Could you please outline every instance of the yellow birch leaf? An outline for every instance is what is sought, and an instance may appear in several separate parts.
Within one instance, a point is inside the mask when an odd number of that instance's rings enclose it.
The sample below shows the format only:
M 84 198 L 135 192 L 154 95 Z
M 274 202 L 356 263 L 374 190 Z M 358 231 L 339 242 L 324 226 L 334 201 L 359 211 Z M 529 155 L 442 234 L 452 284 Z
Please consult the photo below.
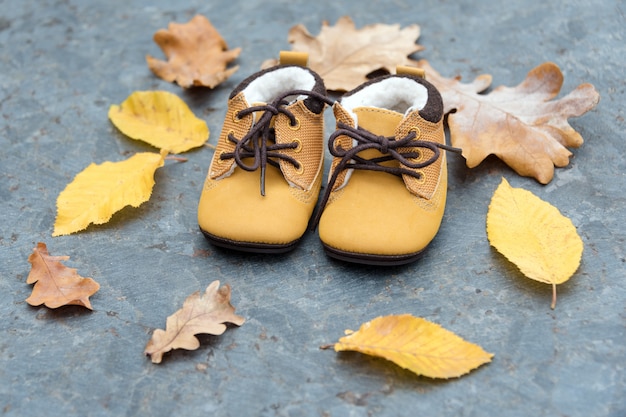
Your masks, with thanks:
M 135 91 L 120 106 L 111 104 L 108 114 L 110 120 L 120 131 L 132 139 L 141 140 L 154 146 L 172 153 L 181 153 L 203 145 L 209 137 L 209 130 L 205 122 L 195 116 L 183 100 L 176 95 L 165 91 Z
M 583 243 L 570 219 L 562 215 L 557 208 L 539 198 L 527 190 L 512 187 L 504 178 L 494 193 L 487 213 L 487 235 L 492 246 L 518 267 L 525 276 L 534 280 L 552 285 L 553 290 L 552 309 L 556 307 L 556 285 L 566 281 L 578 270 L 583 250 Z
M 363 324 L 359 330 L 341 338 L 334 346 L 335 351 L 355 351 L 374 356 L 381 357 L 417 374 L 433 378 L 442 378 L 446 379 L 461 376 L 483 364 L 490 362 L 493 354 L 485 352 L 481 347 L 466 341 L 460 337 L 436 324 L 407 314 L 378 317 Z
M 154 172 L 163 165 L 166 152 L 162 150 L 161 154 L 147 152 L 136 154 L 126 160 L 118 162 L 105 162 L 99 165 L 92 163 L 75 177 L 57 197 L 57 215 L 52 236 L 67 235 L 85 229 L 90 224 L 103 224 L 109 221 L 113 214 L 128 205 L 137 207 L 149 199 L 154 185 Z

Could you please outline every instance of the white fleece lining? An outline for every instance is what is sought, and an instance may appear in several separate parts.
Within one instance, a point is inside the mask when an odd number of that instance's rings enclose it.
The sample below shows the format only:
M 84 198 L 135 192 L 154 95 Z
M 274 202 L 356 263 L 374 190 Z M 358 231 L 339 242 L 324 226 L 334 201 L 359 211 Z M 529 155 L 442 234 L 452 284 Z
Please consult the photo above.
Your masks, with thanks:
M 286 67 L 273 71 L 269 72 L 253 80 L 243 91 L 245 97 L 248 103 L 267 103 L 273 101 L 280 93 L 292 90 L 312 90 L 315 84 L 315 77 L 308 71 L 299 67 Z
M 341 99 L 341 104 L 350 114 L 358 125 L 357 117 L 353 110 L 358 107 L 372 107 L 381 108 L 398 112 L 405 115 L 411 111 L 422 109 L 426 105 L 428 98 L 428 92 L 425 86 L 410 79 L 409 78 L 389 78 L 377 83 L 372 84 L 357 92 Z

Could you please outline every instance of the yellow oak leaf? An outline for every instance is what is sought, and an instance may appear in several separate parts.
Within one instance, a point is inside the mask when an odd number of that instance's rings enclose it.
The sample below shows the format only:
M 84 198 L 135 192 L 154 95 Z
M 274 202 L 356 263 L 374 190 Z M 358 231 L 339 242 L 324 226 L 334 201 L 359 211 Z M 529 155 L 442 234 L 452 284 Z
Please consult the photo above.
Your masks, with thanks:
M 185 301 L 182 308 L 166 319 L 166 330 L 156 329 L 146 346 L 144 353 L 151 357 L 152 363 L 160 363 L 164 353 L 177 349 L 196 350 L 201 344 L 195 335 L 200 334 L 221 335 L 227 328 L 224 323 L 231 323 L 239 326 L 243 324 L 246 319 L 235 314 L 235 308 L 230 304 L 231 291 L 230 286 L 226 284 L 220 288 L 220 282 L 215 280 L 207 288 L 202 296 L 199 291 L 192 294 Z
M 172 153 L 181 153 L 203 145 L 209 137 L 209 131 L 206 122 L 196 117 L 182 99 L 176 95 L 166 91 L 135 91 L 120 105 L 110 105 L 108 116 L 112 123 L 123 133 L 132 139 L 141 140 L 154 146 Z
M 326 86 L 329 90 L 340 91 L 351 90 L 366 81 L 368 75 L 377 71 L 390 72 L 400 65 L 405 65 L 409 63 L 408 56 L 424 48 L 415 42 L 420 35 L 420 27 L 414 24 L 401 29 L 399 25 L 372 24 L 357 30 L 351 18 L 346 15 L 337 20 L 336 26 L 331 26 L 325 21 L 317 38 L 311 35 L 304 25 L 299 24 L 291 28 L 288 34 L 288 40 L 292 45 L 292 51 L 309 53 L 309 67 L 318 73 L 324 80 Z M 266 67 L 276 63 L 275 61 L 267 61 L 262 65 Z
M 76 269 L 67 267 L 59 261 L 69 260 L 69 256 L 50 256 L 45 243 L 39 242 L 28 259 L 32 267 L 27 279 L 28 284 L 35 284 L 31 295 L 26 299 L 27 303 L 33 306 L 38 306 L 42 304 L 49 308 L 56 308 L 67 305 L 77 305 L 92 309 L 89 297 L 98 291 L 101 286 L 91 278 L 85 278 L 78 275 Z
M 578 270 L 583 250 L 583 243 L 570 219 L 562 215 L 558 209 L 526 190 L 519 188 L 514 188 L 503 178 L 501 183 L 495 191 L 490 203 L 487 216 L 487 235 L 492 246 L 518 267 L 525 276 L 534 280 L 552 285 L 553 295 L 551 307 L 554 309 L 556 305 L 556 285 L 566 281 Z
M 99 165 L 92 163 L 75 177 L 57 197 L 57 215 L 54 227 L 53 236 L 67 235 L 87 228 L 89 224 L 103 224 L 109 221 L 112 215 L 126 206 L 137 207 L 150 198 L 154 184 L 154 172 L 163 165 L 166 152 L 162 150 L 161 154 L 147 152 L 136 154 L 126 160 L 118 162 L 105 162 Z
M 465 340 L 435 323 L 408 314 L 379 317 L 363 324 L 357 332 L 350 332 L 339 340 L 334 346 L 335 351 L 355 351 L 374 356 L 381 357 L 417 374 L 433 378 L 441 378 L 446 379 L 461 376 L 483 364 L 490 362 L 493 354 L 485 352 L 481 347 Z
M 413 63 L 425 70 L 427 79 L 438 88 L 443 98 L 445 112 L 449 113 L 448 122 L 452 146 L 460 148 L 469 168 L 477 167 L 487 156 L 494 154 L 520 175 L 534 178 L 542 184 L 550 183 L 554 174 L 554 167 L 568 166 L 571 153 L 568 147 L 576 148 L 582 145 L 583 137 L 567 123 L 569 118 L 581 116 L 596 106 L 600 97 L 593 85 L 586 83 L 580 85 L 570 93 L 558 99 L 554 99 L 559 93 L 565 77 L 555 63 L 546 62 L 529 71 L 524 81 L 514 87 L 499 86 L 488 94 L 479 94 L 491 85 L 491 76 L 484 73 L 468 84 L 460 83 L 460 77 L 448 78 L 441 76 L 425 59 Z
M 185 24 L 170 23 L 167 30 L 161 29 L 154 34 L 154 41 L 160 46 L 168 60 L 164 61 L 156 59 L 148 55 L 146 59 L 149 67 L 156 75 L 169 82 L 175 82 L 184 88 L 195 86 L 202 86 L 213 88 L 227 79 L 237 70 L 238 66 L 227 68 L 228 64 L 239 56 L 241 48 L 229 49 L 225 41 L 207 18 L 201 15 L 197 15 Z

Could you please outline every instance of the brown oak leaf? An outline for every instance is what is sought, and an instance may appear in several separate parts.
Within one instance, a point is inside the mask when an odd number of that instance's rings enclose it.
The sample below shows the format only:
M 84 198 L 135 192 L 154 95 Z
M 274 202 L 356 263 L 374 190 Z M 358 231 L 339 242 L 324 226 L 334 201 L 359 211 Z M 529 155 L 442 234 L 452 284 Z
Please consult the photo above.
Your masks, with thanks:
M 68 260 L 70 256 L 50 256 L 45 243 L 39 242 L 28 259 L 32 266 L 27 279 L 28 284 L 35 284 L 31 295 L 26 299 L 27 303 L 33 306 L 44 304 L 49 308 L 56 308 L 66 305 L 77 305 L 92 309 L 89 297 L 99 290 L 99 284 L 91 278 L 84 278 L 77 274 L 76 269 L 66 267 L 60 261 Z
M 154 40 L 163 51 L 168 61 L 161 61 L 147 54 L 146 59 L 149 67 L 156 75 L 169 82 L 175 82 L 184 88 L 195 86 L 202 86 L 213 88 L 227 79 L 240 67 L 236 66 L 227 69 L 228 64 L 239 56 L 241 48 L 229 49 L 225 41 L 207 18 L 201 15 L 197 15 L 185 24 L 170 23 L 167 30 L 161 29 L 155 33 Z
M 413 24 L 400 30 L 400 25 L 371 24 L 357 30 L 351 17 L 345 16 L 339 19 L 335 26 L 329 26 L 328 22 L 324 21 L 318 37 L 313 37 L 303 24 L 299 24 L 291 28 L 288 34 L 288 40 L 292 45 L 292 50 L 309 53 L 309 67 L 318 73 L 323 78 L 327 88 L 334 91 L 345 91 L 353 89 L 367 80 L 367 75 L 378 71 L 391 72 L 399 65 L 405 65 L 409 63 L 408 56 L 425 48 L 415 42 L 420 35 L 420 26 Z M 271 61 L 266 61 L 264 67 L 271 65 Z
M 231 291 L 230 286 L 226 284 L 220 288 L 220 282 L 215 280 L 207 288 L 205 294 L 201 295 L 199 291 L 189 296 L 185 301 L 182 308 L 167 318 L 165 330 L 157 329 L 153 332 L 152 337 L 145 347 L 145 354 L 151 357 L 152 363 L 160 363 L 164 353 L 177 349 L 196 350 L 201 343 L 194 335 L 201 334 L 221 335 L 227 328 L 224 323 L 231 323 L 239 326 L 243 324 L 246 319 L 235 314 L 235 309 L 230 302 Z
M 579 117 L 596 106 L 600 97 L 593 85 L 585 83 L 563 97 L 553 100 L 558 95 L 563 83 L 563 74 L 555 63 L 546 62 L 531 70 L 524 81 L 514 87 L 499 86 L 488 94 L 479 94 L 490 86 L 491 76 L 482 74 L 469 84 L 460 83 L 460 77 L 445 78 L 432 68 L 425 59 L 414 63 L 426 71 L 427 79 L 438 88 L 442 96 L 446 113 L 456 110 L 448 116 L 451 144 L 462 149 L 468 168 L 476 167 L 490 154 L 496 155 L 520 175 L 534 178 L 542 184 L 547 184 L 553 179 L 554 167 L 568 166 L 571 153 L 568 147 L 576 148 L 582 145 L 583 139 L 579 133 L 568 124 L 569 117 Z

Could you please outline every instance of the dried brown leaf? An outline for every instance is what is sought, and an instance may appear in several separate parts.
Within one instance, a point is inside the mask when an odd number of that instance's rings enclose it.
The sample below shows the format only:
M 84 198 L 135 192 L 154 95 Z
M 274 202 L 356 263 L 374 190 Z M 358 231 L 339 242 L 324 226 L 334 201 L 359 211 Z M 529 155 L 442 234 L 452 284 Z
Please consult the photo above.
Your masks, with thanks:
M 64 266 L 60 261 L 68 260 L 70 256 L 50 256 L 45 243 L 39 242 L 28 259 L 32 266 L 27 279 L 28 284 L 35 284 L 32 293 L 25 301 L 31 305 L 36 306 L 43 304 L 50 308 L 56 308 L 66 305 L 77 305 L 92 309 L 89 297 L 99 290 L 99 284 L 91 278 L 85 278 L 78 275 L 76 269 Z
M 499 86 L 488 94 L 479 94 L 491 84 L 491 75 L 481 75 L 469 84 L 460 83 L 460 77 L 445 78 L 432 68 L 425 59 L 415 63 L 426 71 L 427 79 L 437 87 L 442 95 L 446 112 L 457 110 L 448 116 L 452 145 L 462 149 L 468 167 L 472 168 L 478 165 L 490 154 L 496 155 L 520 175 L 532 177 L 544 185 L 552 180 L 555 167 L 568 166 L 571 153 L 568 147 L 576 148 L 582 145 L 583 137 L 569 125 L 568 118 L 579 117 L 596 106 L 599 101 L 599 94 L 591 84 L 582 84 L 573 91 L 561 98 L 553 100 L 559 93 L 563 83 L 563 74 L 555 63 L 546 62 L 531 70 L 524 81 L 515 87 Z
M 309 67 L 318 73 L 323 78 L 327 88 L 336 91 L 346 91 L 354 88 L 367 80 L 367 75 L 373 72 L 381 70 L 392 73 L 398 65 L 404 65 L 409 63 L 408 55 L 423 49 L 422 45 L 415 44 L 421 32 L 419 26 L 414 24 L 401 29 L 400 25 L 372 24 L 358 30 L 350 17 L 344 16 L 339 19 L 335 26 L 329 26 L 328 22 L 323 22 L 321 30 L 317 37 L 312 36 L 303 24 L 299 24 L 291 28 L 288 35 L 288 40 L 292 45 L 292 50 L 309 53 Z
M 165 330 L 156 329 L 153 334 L 145 349 L 145 354 L 151 357 L 152 363 L 160 363 L 164 353 L 177 349 L 195 350 L 200 346 L 200 342 L 194 335 L 201 334 L 221 335 L 226 329 L 225 323 L 240 325 L 244 323 L 245 319 L 235 314 L 235 309 L 230 302 L 231 291 L 230 286 L 226 284 L 220 288 L 220 282 L 215 280 L 207 288 L 205 294 L 201 295 L 199 291 L 189 296 L 185 301 L 182 308 L 167 318 Z
M 227 68 L 228 64 L 239 56 L 241 48 L 229 49 L 225 41 L 207 18 L 201 15 L 197 15 L 185 24 L 170 23 L 167 30 L 161 29 L 155 33 L 154 40 L 162 49 L 168 61 L 159 60 L 148 55 L 146 59 L 149 67 L 156 75 L 169 82 L 175 82 L 184 88 L 195 86 L 204 86 L 213 88 L 227 79 L 237 70 L 238 66 Z

